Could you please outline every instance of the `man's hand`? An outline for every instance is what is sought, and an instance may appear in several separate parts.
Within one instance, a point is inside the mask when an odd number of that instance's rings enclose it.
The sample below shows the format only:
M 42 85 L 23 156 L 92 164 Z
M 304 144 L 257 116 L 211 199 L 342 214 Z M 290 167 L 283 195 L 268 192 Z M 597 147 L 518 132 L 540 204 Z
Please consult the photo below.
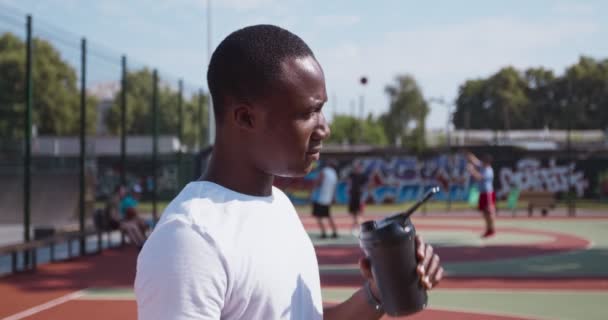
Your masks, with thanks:
M 431 289 L 437 285 L 441 280 L 443 276 L 443 269 L 440 264 L 440 259 L 438 255 L 434 253 L 434 249 L 431 245 L 424 242 L 422 236 L 416 234 L 416 251 L 419 263 L 417 267 L 417 271 L 420 277 L 420 281 L 427 289 Z
M 420 235 L 416 235 L 416 254 L 419 262 L 417 268 L 417 272 L 420 278 L 420 282 L 425 288 L 429 290 L 437 286 L 437 285 L 441 280 L 443 276 L 443 269 L 440 264 L 440 259 L 438 255 L 434 253 L 434 248 L 430 245 L 425 243 Z M 375 297 L 380 297 L 377 287 L 372 275 L 371 268 L 371 264 L 368 258 L 363 257 L 359 261 L 359 266 L 364 277 L 370 281 L 371 285 L 371 289 Z
M 473 179 L 478 181 L 482 179 L 482 178 L 481 174 L 473 164 L 469 163 L 468 165 L 467 163 L 467 170 L 473 178 Z

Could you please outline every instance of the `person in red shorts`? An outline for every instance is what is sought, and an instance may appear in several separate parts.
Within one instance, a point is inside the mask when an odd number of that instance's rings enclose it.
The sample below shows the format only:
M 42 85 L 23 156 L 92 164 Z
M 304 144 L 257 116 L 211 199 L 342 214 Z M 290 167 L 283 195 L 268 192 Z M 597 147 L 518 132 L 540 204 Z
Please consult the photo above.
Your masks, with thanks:
M 494 236 L 496 232 L 495 226 L 496 204 L 496 197 L 493 186 L 494 172 L 491 165 L 492 161 L 492 157 L 489 155 L 482 156 L 481 160 L 471 153 L 467 153 L 467 157 L 469 162 L 467 168 L 472 177 L 477 181 L 480 193 L 478 203 L 478 208 L 483 214 L 486 225 L 486 230 L 482 236 L 484 238 Z

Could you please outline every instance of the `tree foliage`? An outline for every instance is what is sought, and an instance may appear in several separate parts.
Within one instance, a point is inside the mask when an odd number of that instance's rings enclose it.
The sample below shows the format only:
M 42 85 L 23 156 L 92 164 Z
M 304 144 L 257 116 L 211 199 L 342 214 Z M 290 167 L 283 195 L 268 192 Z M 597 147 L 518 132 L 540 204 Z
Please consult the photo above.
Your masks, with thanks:
M 460 86 L 456 103 L 457 107 L 454 116 L 454 123 L 457 128 L 486 129 L 539 129 L 547 127 L 551 129 L 606 129 L 608 125 L 608 59 L 599 60 L 582 56 L 577 63 L 567 68 L 563 75 L 557 76 L 550 70 L 542 68 L 529 68 L 522 72 L 510 67 L 503 68 L 489 78 L 470 80 Z
M 78 134 L 80 127 L 80 93 L 77 82 L 77 74 L 73 67 L 63 60 L 60 54 L 49 42 L 39 39 L 33 39 L 32 81 L 33 89 L 32 119 L 39 135 L 73 135 Z M 5 33 L 0 38 L 0 103 L 0 136 L 5 137 L 18 138 L 23 136 L 24 128 L 23 114 L 25 109 L 26 48 L 24 41 L 9 33 Z M 87 129 L 89 133 L 95 131 L 96 111 L 87 112 Z M 96 105 L 96 99 L 92 97 L 87 97 L 87 108 L 92 111 Z
M 390 103 L 388 112 L 382 115 L 380 119 L 387 137 L 390 143 L 419 150 L 425 147 L 425 121 L 429 112 L 429 108 L 415 79 L 409 75 L 396 76 L 395 83 L 386 87 L 385 91 L 389 98 Z
M 331 134 L 329 140 L 330 143 L 339 144 L 364 144 L 380 146 L 387 145 L 388 141 L 381 123 L 370 114 L 367 119 L 361 119 L 346 115 L 335 115 L 331 124 Z
M 127 73 L 127 93 L 126 126 L 128 134 L 141 135 L 153 135 L 153 118 L 152 107 L 153 85 L 153 74 L 150 69 L 145 68 Z M 182 97 L 183 127 L 182 131 L 184 143 L 189 146 L 193 146 L 200 142 L 201 137 L 205 141 L 208 127 L 207 104 L 205 96 L 194 95 L 190 97 Z M 159 134 L 179 136 L 179 95 L 177 90 L 159 80 L 158 99 L 159 121 Z M 121 100 L 120 90 L 115 96 L 112 106 L 104 119 L 109 131 L 114 134 L 120 134 Z M 199 107 L 199 99 L 203 99 L 202 116 Z M 200 128 L 201 132 L 196 129 Z

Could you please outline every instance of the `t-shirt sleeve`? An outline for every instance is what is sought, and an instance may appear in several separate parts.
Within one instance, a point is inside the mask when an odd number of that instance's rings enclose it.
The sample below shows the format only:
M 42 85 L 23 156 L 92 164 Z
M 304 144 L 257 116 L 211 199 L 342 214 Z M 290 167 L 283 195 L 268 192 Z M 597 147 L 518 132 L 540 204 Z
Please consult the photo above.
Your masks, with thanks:
M 187 223 L 178 220 L 174 220 L 159 227 L 147 241 L 138 258 L 135 291 L 138 307 L 138 320 L 183 320 L 197 319 L 212 320 L 220 319 L 227 288 L 227 275 L 225 259 L 220 255 L 215 242 L 208 234 L 195 229 Z

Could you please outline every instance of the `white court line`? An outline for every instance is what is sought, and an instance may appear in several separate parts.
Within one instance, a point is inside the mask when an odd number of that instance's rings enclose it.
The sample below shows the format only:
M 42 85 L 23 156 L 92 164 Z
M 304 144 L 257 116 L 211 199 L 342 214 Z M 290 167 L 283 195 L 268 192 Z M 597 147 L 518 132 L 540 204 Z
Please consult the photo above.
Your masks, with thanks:
M 2 319 L 3 320 L 17 320 L 22 319 L 43 311 L 54 307 L 85 295 L 84 290 L 80 290 L 60 297 L 39 305 L 33 307 L 18 313 Z

